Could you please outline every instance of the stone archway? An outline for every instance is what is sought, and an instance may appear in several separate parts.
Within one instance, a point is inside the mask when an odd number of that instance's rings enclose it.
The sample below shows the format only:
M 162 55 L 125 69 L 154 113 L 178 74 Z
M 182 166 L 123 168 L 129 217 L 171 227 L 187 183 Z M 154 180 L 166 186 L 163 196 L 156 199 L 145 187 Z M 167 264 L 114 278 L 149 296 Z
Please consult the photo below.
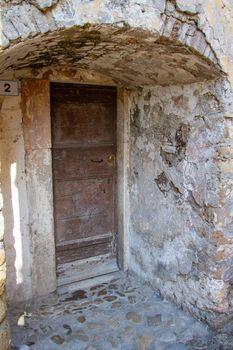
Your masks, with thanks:
M 116 11 L 114 18 L 101 22 L 104 9 L 98 8 L 95 14 L 95 18 L 89 22 L 89 8 L 83 4 L 81 9 L 85 20 L 75 17 L 75 9 L 72 13 L 72 1 L 67 7 L 59 1 L 54 10 L 47 9 L 40 13 L 34 5 L 19 5 L 6 8 L 3 18 L 2 46 L 6 48 L 0 57 L 1 73 L 30 67 L 36 69 L 52 65 L 66 66 L 87 68 L 109 76 L 128 86 L 152 86 L 158 84 L 164 86 L 179 83 L 183 84 L 216 78 L 220 67 L 215 54 L 205 35 L 197 25 L 196 20 L 196 15 L 184 13 L 177 11 L 174 5 L 168 1 L 166 6 L 161 4 L 157 7 L 144 9 L 139 6 L 137 13 L 139 24 L 131 26 L 127 21 L 128 17 L 120 3 L 113 3 L 108 5 Z M 144 13 L 153 18 L 153 26 L 149 25 Z M 23 15 L 22 19 L 17 18 L 17 11 L 21 11 Z M 122 20 L 117 21 L 118 17 Z M 106 6 L 105 11 L 109 8 Z
M 174 1 L 159 1 L 157 5 L 110 1 L 105 3 L 65 1 L 46 2 L 32 1 L 17 4 L 7 3 L 3 6 L 0 65 L 0 72 L 3 79 L 22 79 L 26 78 L 41 79 L 45 81 L 56 80 L 95 82 L 99 79 L 117 85 L 125 90 L 126 97 L 124 103 L 128 106 L 123 108 L 131 118 L 130 135 L 130 198 L 131 216 L 129 224 L 132 246 L 128 247 L 131 263 L 128 267 L 147 279 L 166 296 L 214 325 L 219 326 L 231 317 L 231 258 L 232 242 L 223 228 L 231 216 L 225 207 L 225 198 L 229 193 L 231 164 L 228 160 L 228 148 L 223 141 L 226 134 L 230 137 L 223 125 L 231 130 L 231 121 L 224 111 L 232 98 L 230 87 L 224 76 L 217 56 L 202 27 L 198 25 L 198 11 L 175 6 Z M 5 119 L 2 126 L 11 125 L 6 120 L 8 114 L 17 119 L 21 145 L 15 150 L 23 164 L 25 135 L 21 125 L 22 113 L 20 97 L 14 101 L 14 107 L 7 98 L 2 100 Z M 160 203 L 169 210 L 162 211 L 162 220 L 155 207 L 151 206 L 146 222 L 143 217 L 145 212 L 139 210 L 135 203 L 148 203 L 152 191 L 152 203 Z M 167 216 L 178 217 L 178 212 L 180 216 L 174 235 L 164 223 Z M 35 174 L 31 173 L 21 186 L 28 187 Z M 147 256 L 138 254 L 138 245 L 151 253 Z M 23 214 L 28 224 L 32 225 L 27 209 Z M 156 219 L 159 223 L 158 232 L 154 230 Z M 7 149 L 7 132 L 3 137 Z M 104 76 L 95 80 L 95 74 Z M 8 231 L 13 229 L 11 225 L 6 226 Z M 87 70 L 83 75 L 76 72 Z M 6 319 L 4 310 L 2 319 Z M 203 251 L 208 253 L 207 259 Z M 180 225 L 184 230 L 179 231 Z M 139 154 L 144 154 L 144 159 Z

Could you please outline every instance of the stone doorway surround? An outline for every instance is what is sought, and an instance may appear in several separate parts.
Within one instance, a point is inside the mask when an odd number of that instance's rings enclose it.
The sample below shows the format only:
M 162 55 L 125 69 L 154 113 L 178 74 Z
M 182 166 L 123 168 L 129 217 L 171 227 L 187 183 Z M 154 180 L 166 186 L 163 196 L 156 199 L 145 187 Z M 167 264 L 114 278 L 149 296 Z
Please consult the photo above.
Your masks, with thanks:
M 57 289 L 53 224 L 52 166 L 51 159 L 51 147 L 50 82 L 59 82 L 117 86 L 115 82 L 109 78 L 97 73 L 83 70 L 48 68 L 41 72 L 41 77 L 34 77 L 33 73 L 27 70 L 23 74 L 24 78 L 20 79 L 20 97 L 4 98 L 2 111 L 4 128 L 4 134 L 2 152 L 2 159 L 4 163 L 2 177 L 12 182 L 3 180 L 3 198 L 4 208 L 2 213 L 5 219 L 5 230 L 12 233 L 5 236 L 5 245 L 7 253 L 8 282 L 7 287 L 8 301 L 12 304 L 41 295 L 46 295 Z M 129 157 L 128 142 L 129 128 L 128 111 L 128 93 L 121 85 L 118 89 L 117 104 L 117 147 L 118 207 L 117 220 L 119 220 L 118 231 L 118 263 L 121 269 L 127 269 L 127 251 L 124 247 L 126 240 L 128 215 L 127 217 L 128 200 L 126 188 L 127 182 Z M 6 300 L 5 293 L 2 297 L 2 308 L 5 321 L 1 326 L 1 333 L 2 341 L 8 342 L 9 336 L 9 330 L 6 318 Z M 4 248 L 2 241 L 1 250 L 1 292 L 5 292 L 5 285 L 6 269 Z M 12 205 L 11 198 L 14 198 L 14 208 Z M 7 192 L 11 189 L 12 193 Z
M 129 235 L 127 247 L 121 240 L 119 261 L 129 267 L 143 277 L 149 277 L 154 285 L 162 290 L 165 295 L 217 327 L 232 319 L 232 190 L 232 127 L 233 101 L 232 48 L 229 42 L 229 35 L 232 31 L 233 5 L 227 0 L 224 5 L 211 0 L 186 2 L 181 0 L 139 3 L 103 2 L 93 1 L 89 3 L 76 0 L 51 1 L 45 7 L 44 2 L 34 1 L 17 3 L 4 1 L 2 12 L 0 71 L 2 79 L 19 79 L 22 83 L 22 96 L 1 98 L 1 160 L 2 172 L 1 176 L 3 200 L 1 204 L 5 227 L 4 236 L 8 266 L 8 283 L 13 279 L 17 284 L 17 289 L 8 289 L 9 300 L 28 299 L 33 295 L 47 293 L 55 288 L 55 273 L 41 283 L 45 269 L 54 270 L 53 238 L 51 171 L 49 109 L 49 81 L 72 81 L 115 85 L 119 86 L 119 100 L 118 113 L 125 117 L 119 118 L 120 146 L 119 160 L 124 166 L 119 176 L 123 179 L 119 189 L 123 198 L 119 215 L 120 231 Z M 173 265 L 164 261 L 165 257 L 173 255 L 162 250 L 161 259 L 149 249 L 154 246 L 148 239 L 134 247 L 135 238 L 143 234 L 146 238 L 155 237 L 154 225 L 147 227 L 148 219 L 143 227 L 132 222 L 127 210 L 144 195 L 144 187 L 138 191 L 141 173 L 130 167 L 130 159 L 136 159 L 136 165 L 142 165 L 137 157 L 141 150 L 148 152 L 147 144 L 153 125 L 145 125 L 144 116 L 163 115 L 165 121 L 168 116 L 166 102 L 162 102 L 162 114 L 159 107 L 157 90 L 165 96 L 169 96 L 176 106 L 177 116 L 185 111 L 180 103 L 187 92 L 192 92 L 195 101 L 201 104 L 201 114 L 190 113 L 190 103 L 186 104 L 186 111 L 196 136 L 199 123 L 205 123 L 205 132 L 216 132 L 210 148 L 204 155 L 211 160 L 209 164 L 214 177 L 208 192 L 204 202 L 189 180 L 189 175 L 182 170 L 186 187 L 181 199 L 189 204 L 187 227 L 183 223 L 179 226 L 188 228 L 184 241 L 184 250 L 178 250 L 182 258 L 191 256 L 191 271 L 182 268 L 174 272 Z M 154 176 L 153 189 L 168 209 L 170 197 L 182 192 L 176 185 L 178 180 L 176 171 L 171 178 L 166 175 L 170 164 L 177 166 L 182 159 L 175 157 L 173 151 L 183 157 L 186 140 L 184 134 L 189 135 L 190 126 L 182 114 L 183 122 L 172 134 L 171 147 L 160 148 L 161 172 Z M 0 317 L 0 339 L 7 339 L 8 335 L 5 318 L 6 303 L 1 296 L 2 307 Z M 0 289 L 4 293 L 5 277 L 5 257 L 2 258 Z M 194 216 L 205 223 L 205 230 L 198 230 L 191 220 Z M 154 156 L 151 152 L 146 160 L 152 169 Z M 198 246 L 190 244 L 191 231 L 197 239 Z M 194 300 L 189 299 L 191 289 L 197 292 Z M 177 240 L 168 236 L 166 241 L 175 245 Z M 24 19 L 23 24 L 19 19 L 19 11 Z M 138 208 L 134 204 L 133 213 L 137 213 Z M 139 256 L 138 249 L 145 252 Z M 129 134 L 129 130 L 134 132 L 133 137 Z M 147 194 L 152 192 L 148 185 Z M 43 104 L 37 100 L 38 94 Z M 145 273 L 149 266 L 149 275 Z M 213 200 L 210 206 L 210 196 Z
M 31 296 L 40 295 L 44 295 L 57 289 L 55 258 L 54 230 L 52 184 L 51 136 L 50 95 L 50 80 L 38 79 L 22 79 L 21 83 L 21 87 L 23 111 L 23 122 L 25 146 L 25 167 L 27 175 L 27 190 L 29 213 L 29 222 L 31 222 L 31 247 L 32 251 L 31 255 L 32 263 L 31 267 L 32 279 L 29 283 L 31 283 Z M 118 264 L 123 269 L 127 269 L 127 256 L 123 246 L 127 245 L 127 220 L 128 216 L 127 211 L 128 206 L 125 186 L 127 182 L 128 147 L 127 136 L 128 114 L 125 108 L 125 93 L 123 89 L 118 89 L 117 136 L 117 143 L 118 147 L 117 162 L 117 168 L 118 186 L 117 190 L 118 196 L 118 220 L 119 224 L 118 235 Z M 99 85 L 103 82 L 97 78 L 95 83 Z M 79 83 L 76 79 L 68 80 L 74 82 Z

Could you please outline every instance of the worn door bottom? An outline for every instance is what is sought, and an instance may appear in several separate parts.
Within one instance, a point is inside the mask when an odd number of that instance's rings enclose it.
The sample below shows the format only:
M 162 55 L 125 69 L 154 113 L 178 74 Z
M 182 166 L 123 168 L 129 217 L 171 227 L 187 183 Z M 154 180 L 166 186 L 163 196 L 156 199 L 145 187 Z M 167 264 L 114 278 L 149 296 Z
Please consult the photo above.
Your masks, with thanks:
M 115 255 L 110 254 L 106 255 L 102 255 L 72 262 L 60 264 L 57 269 L 57 283 L 58 287 L 61 286 L 89 279 L 94 277 L 99 276 L 118 271 L 119 269 L 117 265 Z

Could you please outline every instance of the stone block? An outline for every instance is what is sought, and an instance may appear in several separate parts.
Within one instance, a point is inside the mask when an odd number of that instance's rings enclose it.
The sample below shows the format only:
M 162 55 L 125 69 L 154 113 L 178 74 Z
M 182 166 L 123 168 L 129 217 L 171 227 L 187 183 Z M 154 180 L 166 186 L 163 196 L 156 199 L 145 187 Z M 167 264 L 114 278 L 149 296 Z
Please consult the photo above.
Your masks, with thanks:
M 5 264 L 1 266 L 0 269 L 0 297 L 3 293 L 5 288 L 6 278 L 6 268 Z
M 3 284 L 1 285 L 0 283 L 0 296 L 4 294 L 5 290 L 5 284 Z
M 14 22 L 14 26 L 19 34 L 23 39 L 27 38 L 30 36 L 34 36 L 37 32 L 38 30 L 36 26 L 36 23 L 33 22 L 33 18 L 27 15 L 30 11 L 30 6 L 28 5 L 24 5 L 26 6 L 16 6 L 12 7 L 4 14 L 5 18 L 10 20 L 12 24 Z
M 189 36 L 193 37 L 196 30 L 196 25 L 194 24 L 190 24 L 189 27 L 187 34 L 187 36 Z
M 0 325 L 0 340 L 1 350 L 9 350 L 10 340 L 10 334 L 8 321 L 5 319 Z
M 9 40 L 8 40 L 4 34 L 5 33 L 1 33 L 0 38 L 0 48 L 3 49 L 7 48 L 10 44 Z
M 223 161 L 219 161 L 218 160 L 217 165 L 219 169 L 222 173 L 233 173 L 233 159 L 228 159 Z
M 3 196 L 1 192 L 0 193 L 0 209 L 4 208 L 3 207 Z M 1 212 L 0 211 L 0 213 L 1 213 Z
M 226 145 L 219 147 L 218 146 L 217 151 L 218 157 L 221 159 L 231 159 L 233 154 L 233 147 L 231 145 L 227 146 L 229 145 L 224 146 Z
M 183 24 L 182 24 L 179 30 L 178 35 L 178 40 L 183 43 L 185 43 L 186 38 L 186 34 L 187 34 L 189 28 L 189 24 L 185 23 Z
M 166 37 L 170 37 L 171 33 L 172 33 L 173 27 L 176 21 L 177 20 L 173 17 L 168 17 L 166 21 L 162 35 Z
M 0 325 L 1 323 L 4 319 L 5 319 L 7 310 L 7 307 L 5 295 L 4 293 L 0 298 Z
M 167 6 L 166 11 L 171 14 L 174 14 L 175 12 L 175 6 L 172 2 L 168 1 L 167 2 Z
M 5 251 L 4 247 L 3 242 L 0 242 L 0 266 L 2 266 L 4 264 L 5 260 Z
M 4 220 L 1 210 L 0 212 L 0 241 L 3 241 L 4 231 Z
M 197 30 L 196 30 L 193 36 L 188 36 L 186 42 L 186 44 L 194 48 L 194 49 L 198 50 L 201 40 L 203 35 L 201 31 Z
M 218 61 L 213 51 L 211 49 L 211 52 L 210 52 L 208 57 L 213 63 L 217 64 L 218 62 Z
M 30 2 L 35 5 L 38 9 L 43 10 L 44 10 L 52 6 L 58 2 L 58 0 L 31 0 Z
M 210 55 L 212 51 L 210 46 L 208 44 L 205 49 L 204 53 L 203 53 L 206 58 L 209 58 L 209 54 Z
M 5 34 L 9 41 L 14 40 L 19 39 L 20 37 L 19 33 L 18 33 L 10 20 L 4 17 L 3 16 L 2 23 L 3 29 Z
M 50 26 L 48 22 L 49 22 L 46 16 L 40 11 L 37 8 L 33 7 L 31 9 L 32 15 L 35 19 L 38 27 L 41 33 L 45 33 L 49 31 L 50 30 Z
M 198 12 L 198 8 L 195 2 L 191 1 L 183 0 L 177 0 L 176 3 L 177 8 L 181 11 L 184 12 L 194 15 L 195 14 Z
M 207 46 L 209 45 L 207 44 L 205 36 L 201 33 L 200 39 L 197 45 L 197 50 L 198 50 L 200 54 L 204 54 L 205 51 Z

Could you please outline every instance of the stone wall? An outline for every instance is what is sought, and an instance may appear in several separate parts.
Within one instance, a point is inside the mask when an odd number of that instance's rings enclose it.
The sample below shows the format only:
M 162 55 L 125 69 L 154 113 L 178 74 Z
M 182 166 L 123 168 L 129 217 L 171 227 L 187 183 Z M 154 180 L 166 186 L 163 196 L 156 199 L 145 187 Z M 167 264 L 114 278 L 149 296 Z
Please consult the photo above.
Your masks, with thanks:
M 130 206 L 131 210 L 130 237 L 130 268 L 160 290 L 162 294 L 215 326 L 217 322 L 215 318 L 218 314 L 218 323 L 226 322 L 232 314 L 231 296 L 232 288 L 232 263 L 233 249 L 232 224 L 230 209 L 232 205 L 232 194 L 230 169 L 232 160 L 229 136 L 226 128 L 232 121 L 226 113 L 227 107 L 233 102 L 233 94 L 226 80 L 207 84 L 194 84 L 187 86 L 171 86 L 167 88 L 158 87 L 150 89 L 142 89 L 132 93 L 131 120 L 131 159 Z M 223 202 L 223 198 L 227 198 L 227 210 Z M 227 226 L 224 231 L 223 226 Z
M 9 348 L 9 337 L 10 339 L 8 323 L 6 316 L 7 309 L 6 298 L 5 288 L 6 280 L 6 271 L 5 254 L 3 238 L 4 232 L 4 227 L 3 208 L 3 204 L 2 185 L 1 187 L 2 180 L 1 175 L 2 165 L 2 161 L 1 159 L 0 166 L 0 340 L 1 350 L 8 350 Z M 2 134 L 0 131 L 0 139 L 2 138 Z M 3 128 L 0 128 L 1 132 Z
M 127 96 L 131 102 L 131 159 L 129 165 L 131 169 L 130 189 L 131 209 L 130 240 L 125 252 L 130 248 L 129 265 L 136 272 L 148 280 L 166 296 L 216 326 L 220 326 L 232 316 L 232 200 L 232 129 L 233 103 L 232 98 L 233 70 L 232 38 L 233 28 L 233 9 L 231 0 L 195 0 L 123 1 L 53 0 L 11 1 L 1 0 L 0 71 L 1 79 L 12 79 L 33 78 L 45 80 L 75 81 L 76 69 L 89 69 L 89 80 L 80 75 L 76 82 L 96 83 L 93 70 L 112 79 L 103 78 L 102 82 L 129 88 Z M 35 137 L 28 144 L 35 111 L 35 100 L 24 94 L 24 109 L 22 110 L 21 97 L 3 99 L 1 110 L 1 151 L 5 232 L 5 243 L 8 260 L 8 286 L 14 285 L 14 289 L 9 288 L 8 297 L 12 300 L 27 298 L 36 294 L 37 286 L 45 276 L 36 266 L 43 260 L 43 256 L 32 259 L 37 250 L 49 257 L 49 253 L 45 250 L 47 233 L 52 234 L 52 216 L 50 144 L 44 140 L 39 146 Z M 50 204 L 47 217 L 50 229 L 46 228 L 44 210 L 41 205 L 46 200 Z M 33 193 L 41 183 L 43 191 L 34 198 Z M 48 290 L 46 282 L 40 289 Z M 56 283 L 53 274 L 53 289 Z M 121 215 L 126 220 L 123 209 Z

